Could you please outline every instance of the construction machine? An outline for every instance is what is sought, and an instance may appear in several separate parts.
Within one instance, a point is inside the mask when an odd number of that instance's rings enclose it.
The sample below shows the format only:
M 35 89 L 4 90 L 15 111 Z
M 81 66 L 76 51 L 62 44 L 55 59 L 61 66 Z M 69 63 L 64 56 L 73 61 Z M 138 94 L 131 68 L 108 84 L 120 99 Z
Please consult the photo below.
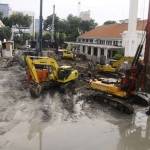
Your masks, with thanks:
M 120 59 L 116 60 L 115 59 L 110 62 L 110 64 L 107 64 L 103 65 L 97 64 L 96 69 L 98 72 L 103 73 L 117 73 L 122 69 L 120 68 L 124 66 L 121 66 L 126 62 L 129 64 L 131 64 L 133 59 L 132 57 L 121 57 Z M 125 67 L 124 69 L 126 69 Z
M 71 50 L 63 49 L 62 52 L 62 58 L 64 59 L 68 59 L 75 60 L 76 56 Z
M 134 112 L 134 108 L 132 104 L 141 104 L 144 106 L 149 106 L 150 102 L 150 95 L 144 90 L 145 86 L 146 74 L 145 76 L 148 67 L 149 59 L 150 41 L 149 43 L 150 35 L 150 1 L 149 4 L 149 13 L 148 18 L 147 25 L 145 29 L 146 33 L 146 37 L 144 33 L 141 42 L 138 47 L 134 57 L 132 61 L 131 66 L 125 73 L 124 76 L 123 76 L 115 81 L 112 81 L 112 79 L 105 78 L 97 79 L 91 79 L 89 83 L 89 88 L 94 91 L 91 95 L 95 98 L 93 99 L 99 98 L 97 99 L 102 100 L 108 104 L 122 111 L 130 114 Z M 145 40 L 146 42 L 144 60 L 145 61 L 140 60 L 140 58 Z
M 74 69 L 70 66 L 59 66 L 57 62 L 54 58 L 47 57 L 33 56 L 27 56 L 26 58 L 27 70 L 27 74 L 30 85 L 30 90 L 31 96 L 36 97 L 40 96 L 40 95 L 42 91 L 45 87 L 54 86 L 58 86 L 75 81 L 78 77 L 78 71 Z
M 138 83 L 142 88 L 143 82 L 144 70 L 144 66 L 143 62 L 139 61 L 139 60 L 143 46 L 143 44 L 140 44 L 138 48 L 134 58 L 132 62 L 132 64 L 129 70 L 126 71 L 125 75 L 118 79 L 114 81 L 114 80 L 107 78 L 102 78 L 98 79 L 90 80 L 89 85 L 90 89 L 91 89 L 98 92 L 96 94 L 105 96 L 102 98 L 107 99 L 106 102 L 127 113 L 133 113 L 134 111 L 134 109 L 130 103 L 140 103 L 145 106 L 148 106 L 149 104 L 149 99 L 147 94 L 142 92 L 138 92 L 137 89 Z

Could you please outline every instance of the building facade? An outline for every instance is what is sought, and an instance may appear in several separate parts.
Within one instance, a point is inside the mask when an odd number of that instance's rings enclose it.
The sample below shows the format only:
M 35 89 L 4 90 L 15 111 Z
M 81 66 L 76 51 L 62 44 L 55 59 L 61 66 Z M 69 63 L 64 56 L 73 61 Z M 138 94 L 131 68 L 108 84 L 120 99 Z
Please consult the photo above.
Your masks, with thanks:
M 81 20 L 85 21 L 89 21 L 91 19 L 90 14 L 90 10 L 86 11 L 84 11 L 80 12 L 79 16 L 81 19 Z
M 0 12 L 2 12 L 3 16 L 4 17 L 8 17 L 10 15 L 11 11 L 10 6 L 9 8 L 9 4 L 0 4 Z
M 75 46 L 78 50 L 78 52 L 87 56 L 87 58 L 100 63 L 109 63 L 109 61 L 113 58 L 115 54 L 120 53 L 124 54 L 125 46 L 129 43 L 124 42 L 126 37 L 127 36 L 124 36 L 125 31 L 127 31 L 128 27 L 128 23 L 115 23 L 117 24 L 104 25 L 97 27 L 94 29 L 90 31 L 85 33 L 78 37 L 76 42 L 69 43 Z M 141 32 L 142 34 L 145 27 L 147 20 L 143 21 L 142 20 L 137 22 L 137 29 L 140 34 Z M 136 44 L 138 45 L 140 42 L 142 38 L 141 34 L 139 36 L 139 40 Z

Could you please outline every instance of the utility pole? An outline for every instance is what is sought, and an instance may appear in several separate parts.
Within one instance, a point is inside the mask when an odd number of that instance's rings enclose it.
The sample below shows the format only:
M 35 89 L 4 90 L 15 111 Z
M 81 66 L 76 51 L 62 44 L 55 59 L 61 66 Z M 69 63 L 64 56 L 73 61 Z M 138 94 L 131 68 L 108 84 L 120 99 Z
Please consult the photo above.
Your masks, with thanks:
M 149 5 L 148 16 L 147 20 L 146 33 L 146 40 L 145 51 L 144 58 L 145 70 L 144 85 L 144 89 L 149 92 L 150 92 L 149 88 L 150 84 L 150 0 L 149 1 Z M 150 115 L 150 108 L 149 106 L 149 112 L 148 112 Z
M 53 14 L 52 23 L 51 36 L 51 42 L 54 43 L 55 42 L 54 39 L 54 35 L 55 29 L 54 25 L 55 21 L 55 5 L 53 5 Z
M 43 0 L 40 0 L 40 10 L 39 23 L 39 44 L 38 55 L 41 55 L 42 53 L 42 30 L 43 20 L 42 13 L 43 9 L 42 11 L 43 7 Z
M 150 64 L 150 0 L 149 1 L 149 7 L 148 16 L 146 30 L 146 43 L 145 50 L 144 59 L 144 63 L 147 64 L 145 65 Z

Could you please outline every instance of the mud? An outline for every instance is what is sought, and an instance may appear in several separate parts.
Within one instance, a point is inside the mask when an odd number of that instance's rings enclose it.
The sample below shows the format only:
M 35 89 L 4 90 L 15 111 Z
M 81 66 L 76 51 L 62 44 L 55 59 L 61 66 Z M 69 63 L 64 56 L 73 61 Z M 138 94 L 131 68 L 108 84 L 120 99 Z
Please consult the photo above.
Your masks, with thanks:
M 137 108 L 135 113 L 132 115 L 121 114 L 110 107 L 100 104 L 96 101 L 81 99 L 82 92 L 77 92 L 74 95 L 71 91 L 66 94 L 55 89 L 47 91 L 37 99 L 32 99 L 29 93 L 26 81 L 25 70 L 13 61 L 12 65 L 5 66 L 6 63 L 0 67 L 0 150 L 71 150 L 98 150 L 102 149 L 115 150 L 150 150 L 150 118 L 145 115 L 145 108 Z M 1 64 L 5 60 L 0 60 Z

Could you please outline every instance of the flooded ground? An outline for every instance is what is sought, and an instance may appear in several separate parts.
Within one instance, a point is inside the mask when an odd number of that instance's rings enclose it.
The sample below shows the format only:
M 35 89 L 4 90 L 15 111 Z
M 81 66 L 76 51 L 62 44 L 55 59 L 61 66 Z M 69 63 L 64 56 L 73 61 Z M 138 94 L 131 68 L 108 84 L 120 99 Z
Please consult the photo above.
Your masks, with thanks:
M 73 95 L 70 94 L 66 95 L 54 90 L 46 93 L 37 99 L 33 99 L 30 97 L 28 89 L 25 83 L 25 72 L 20 66 L 17 66 L 4 69 L 0 68 L 0 150 L 71 150 L 101 150 L 99 149 L 108 150 L 150 150 L 150 119 L 145 114 L 145 109 L 137 108 L 135 114 L 131 116 L 122 114 L 109 107 L 102 106 L 98 102 L 88 101 L 83 99 L 79 99 L 80 93 Z

